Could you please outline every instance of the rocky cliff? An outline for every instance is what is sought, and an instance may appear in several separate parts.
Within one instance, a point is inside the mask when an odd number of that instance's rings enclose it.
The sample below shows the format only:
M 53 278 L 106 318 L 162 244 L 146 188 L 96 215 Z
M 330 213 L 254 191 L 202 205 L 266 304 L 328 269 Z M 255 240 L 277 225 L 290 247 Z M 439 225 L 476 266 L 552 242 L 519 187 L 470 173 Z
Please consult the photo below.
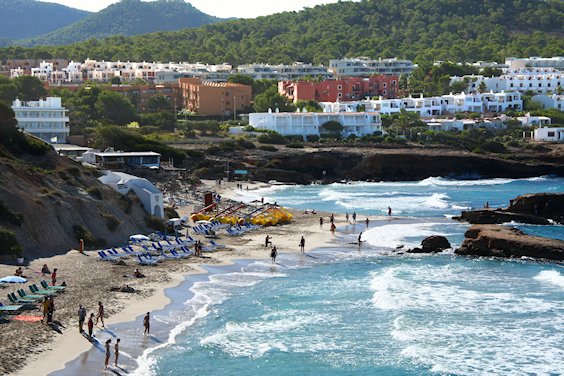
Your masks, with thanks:
M 459 255 L 488 256 L 514 258 L 529 257 L 533 258 L 557 260 L 564 261 L 564 241 L 539 237 L 525 235 L 519 230 L 508 227 L 496 225 L 473 225 L 465 234 L 466 238 L 460 248 L 454 252 Z

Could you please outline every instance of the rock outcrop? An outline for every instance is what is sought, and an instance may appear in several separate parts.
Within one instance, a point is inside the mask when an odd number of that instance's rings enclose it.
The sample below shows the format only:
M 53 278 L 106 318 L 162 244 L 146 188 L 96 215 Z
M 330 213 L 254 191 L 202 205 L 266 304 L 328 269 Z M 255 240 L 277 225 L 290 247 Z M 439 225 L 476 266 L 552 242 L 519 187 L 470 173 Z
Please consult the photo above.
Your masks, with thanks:
M 519 196 L 515 199 L 511 201 L 510 205 L 504 209 L 483 209 L 467 211 L 462 211 L 461 215 L 454 218 L 466 221 L 473 224 L 499 224 L 513 221 L 523 223 L 542 225 L 546 225 L 550 224 L 550 220 L 560 223 L 564 223 L 564 193 L 540 193 L 538 194 L 530 194 Z
M 543 259 L 560 260 L 564 260 L 564 241 L 533 236 L 525 235 L 522 231 L 509 227 L 494 225 L 473 225 L 465 234 L 466 238 L 460 248 L 454 252 L 459 255 L 469 255 L 478 256 L 516 258 L 526 257 Z
M 422 241 L 420 248 L 416 248 L 407 250 L 407 253 L 437 253 L 443 251 L 443 250 L 452 248 L 448 240 L 443 236 L 432 235 L 426 238 Z

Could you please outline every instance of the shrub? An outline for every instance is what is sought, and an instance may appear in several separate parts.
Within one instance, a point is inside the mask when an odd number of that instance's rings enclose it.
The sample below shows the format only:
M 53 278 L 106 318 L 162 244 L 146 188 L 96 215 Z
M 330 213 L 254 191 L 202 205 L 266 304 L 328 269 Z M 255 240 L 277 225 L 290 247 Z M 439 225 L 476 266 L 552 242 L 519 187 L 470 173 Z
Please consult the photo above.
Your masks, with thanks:
M 3 222 L 17 226 L 20 226 L 23 219 L 21 215 L 22 214 L 16 214 L 9 210 L 3 203 L 4 202 L 0 202 L 0 222 Z M 2 244 L 1 241 L 0 244 Z
M 73 228 L 73 232 L 77 240 L 83 239 L 85 243 L 95 245 L 99 244 L 99 240 L 94 237 L 94 236 L 88 229 L 81 225 L 74 225 Z
M 278 144 L 282 145 L 287 143 L 287 139 L 283 136 L 277 133 L 273 132 L 268 132 L 270 133 L 264 133 L 258 136 L 257 140 L 261 143 L 266 144 Z
M 287 142 L 303 142 L 303 137 L 298 135 L 289 135 L 284 137 L 289 141 Z
M 18 242 L 16 237 L 15 232 L 0 227 L 0 244 L 2 244 L 2 247 L 0 247 L 0 254 L 9 255 L 20 256 L 22 251 L 21 247 Z
M 217 146 L 213 145 L 206 149 L 206 154 L 217 154 L 221 152 L 221 148 Z
M 309 142 L 318 142 L 320 138 L 318 135 L 308 135 L 307 137 L 306 135 L 306 140 Z
M 102 198 L 102 191 L 97 187 L 91 187 L 87 189 L 87 191 L 89 194 L 91 196 L 99 200 L 103 199 Z
M 261 150 L 272 152 L 276 152 L 277 151 L 276 147 L 269 145 L 260 145 L 258 148 Z
M 58 174 L 59 178 L 65 181 L 68 181 L 70 178 L 65 171 L 61 170 L 62 171 L 58 171 Z
M 187 156 L 193 158 L 200 158 L 204 157 L 205 154 L 202 151 L 193 149 L 186 149 L 188 150 L 184 150 Z
M 154 216 L 146 216 L 145 219 L 146 226 L 156 231 L 166 231 L 166 226 L 165 222 L 161 218 Z
M 66 170 L 67 173 L 75 178 L 76 178 L 80 177 L 81 173 L 80 169 L 79 168 L 75 166 L 70 166 L 72 167 L 68 167 Z
M 237 144 L 241 147 L 245 149 L 255 149 L 256 147 L 254 143 L 248 140 L 243 138 L 239 138 L 238 140 L 237 138 Z
M 304 145 L 301 143 L 291 142 L 293 143 L 289 143 L 285 145 L 286 147 L 291 148 L 304 148 Z
M 178 218 L 179 216 L 178 212 L 175 209 L 171 207 L 165 207 L 164 210 L 164 212 L 167 218 Z
M 116 217 L 109 213 L 101 213 L 101 215 L 104 219 L 106 223 L 107 228 L 111 231 L 114 232 L 118 229 L 116 228 L 122 223 Z
M 494 153 L 507 153 L 507 149 L 504 145 L 499 142 L 495 141 L 487 141 L 478 147 L 483 151 Z
M 248 125 L 244 127 L 244 131 L 247 132 L 251 132 L 255 131 L 255 128 L 253 127 L 254 126 Z

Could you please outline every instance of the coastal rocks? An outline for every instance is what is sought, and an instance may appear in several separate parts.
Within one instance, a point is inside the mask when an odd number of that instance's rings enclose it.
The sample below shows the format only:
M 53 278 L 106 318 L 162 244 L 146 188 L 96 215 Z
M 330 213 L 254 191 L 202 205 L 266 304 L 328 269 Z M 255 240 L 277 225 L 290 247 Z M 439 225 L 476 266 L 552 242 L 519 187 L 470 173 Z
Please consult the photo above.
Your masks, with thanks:
M 460 248 L 454 252 L 458 255 L 467 255 L 493 257 L 517 258 L 526 257 L 556 260 L 564 260 L 564 241 L 533 236 L 525 235 L 522 231 L 509 227 L 493 225 L 473 225 L 465 234 L 466 238 Z
M 430 236 L 424 239 L 421 244 L 421 248 L 416 248 L 407 250 L 407 253 L 437 253 L 442 251 L 446 249 L 450 249 L 451 245 L 447 239 L 443 236 L 433 235 L 435 236 Z
M 460 216 L 454 218 L 467 221 L 473 224 L 499 224 L 513 221 L 515 222 L 542 225 L 546 225 L 550 224 L 550 219 L 559 223 L 564 223 L 564 194 L 558 193 L 541 193 L 537 194 L 529 194 L 520 196 L 510 202 L 509 208 L 501 209 L 484 209 L 467 211 L 463 211 Z

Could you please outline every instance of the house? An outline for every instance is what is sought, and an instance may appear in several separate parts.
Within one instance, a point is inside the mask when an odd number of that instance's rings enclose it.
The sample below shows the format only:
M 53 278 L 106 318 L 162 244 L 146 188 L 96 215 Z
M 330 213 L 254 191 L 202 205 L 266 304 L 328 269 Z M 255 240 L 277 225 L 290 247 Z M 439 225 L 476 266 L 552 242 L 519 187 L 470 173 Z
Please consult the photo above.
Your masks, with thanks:
M 182 93 L 184 108 L 199 115 L 216 116 L 231 116 L 251 106 L 252 92 L 251 86 L 229 82 L 223 83 L 207 81 L 203 81 L 199 78 L 180 78 L 179 83 Z
M 498 77 L 485 77 L 482 75 L 468 75 L 460 77 L 456 76 L 451 77 L 451 85 L 456 82 L 467 81 L 468 85 L 466 92 L 471 92 L 479 90 L 482 85 L 485 90 L 494 92 L 505 91 L 512 91 L 525 92 L 530 91 L 538 93 L 546 93 L 556 91 L 559 87 L 564 89 L 564 72 L 551 68 L 529 68 L 516 71 L 509 71 Z
M 533 138 L 535 141 L 556 142 L 564 142 L 564 128 L 557 128 L 541 127 L 533 130 Z
M 105 175 L 101 176 L 99 179 L 103 184 L 107 185 L 122 194 L 127 195 L 130 191 L 134 192 L 142 203 L 145 211 L 150 215 L 164 218 L 164 209 L 163 196 L 162 192 L 146 179 L 119 172 L 109 171 L 105 171 Z
M 523 126 L 528 126 L 526 127 L 535 126 L 539 126 L 541 127 L 546 126 L 551 124 L 551 118 L 544 116 L 531 116 L 529 112 L 525 116 L 516 118 L 521 124 Z
M 249 124 L 257 129 L 262 129 L 274 131 L 283 135 L 298 135 L 304 138 L 311 135 L 319 136 L 325 132 L 323 125 L 328 122 L 338 122 L 343 128 L 341 134 L 342 138 L 354 135 L 359 137 L 367 135 L 371 135 L 377 132 L 382 132 L 382 127 L 380 114 L 376 113 L 360 112 L 341 112 L 331 113 L 325 112 L 321 113 L 295 112 L 274 112 L 270 111 L 266 113 L 253 113 L 249 114 Z
M 97 166 L 98 168 L 107 169 L 142 168 L 160 168 L 160 154 L 152 151 L 146 152 L 133 152 L 115 151 L 111 148 L 106 151 L 87 151 L 82 154 L 82 161 L 89 164 Z
M 48 97 L 44 100 L 32 101 L 25 102 L 18 99 L 14 100 L 12 105 L 12 109 L 18 122 L 18 128 L 25 132 L 33 135 L 48 143 L 66 143 L 70 132 L 68 124 L 69 118 L 67 115 L 67 109 L 62 106 L 60 97 Z

